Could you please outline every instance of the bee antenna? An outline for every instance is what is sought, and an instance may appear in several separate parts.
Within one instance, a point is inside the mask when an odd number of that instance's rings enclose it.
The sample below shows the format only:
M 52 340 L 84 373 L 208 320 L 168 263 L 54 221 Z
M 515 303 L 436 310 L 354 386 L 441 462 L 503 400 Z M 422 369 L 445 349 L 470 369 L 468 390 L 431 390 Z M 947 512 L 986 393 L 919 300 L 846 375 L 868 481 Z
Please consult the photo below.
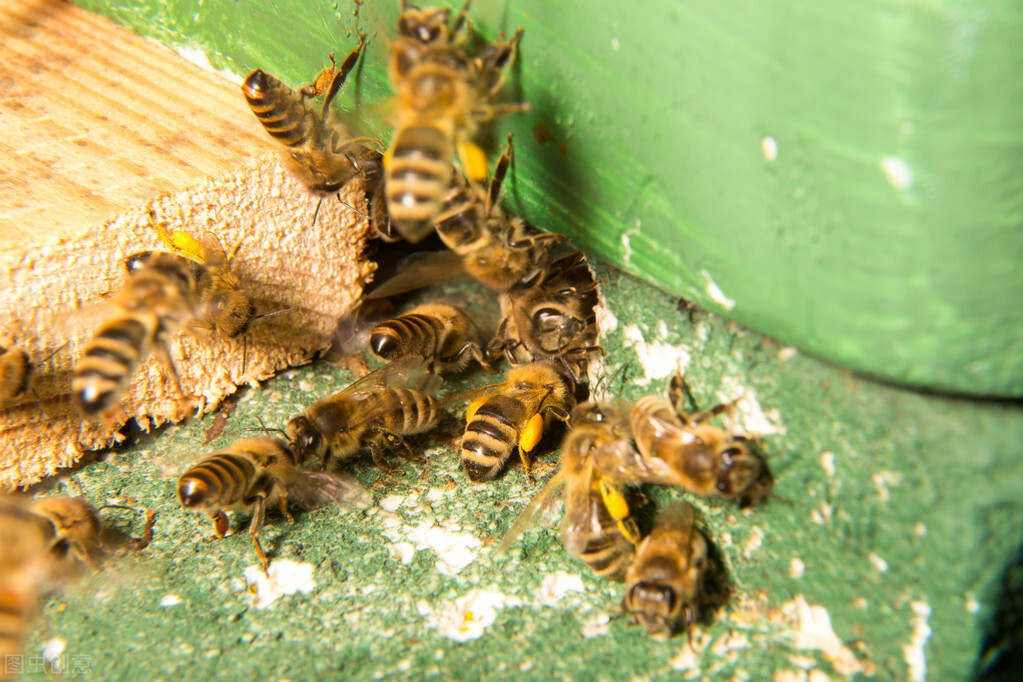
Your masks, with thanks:
M 321 196 L 318 201 L 316 207 L 312 221 L 311 226 L 315 226 L 319 211 L 323 201 L 323 197 Z
M 258 315 L 252 317 L 253 320 L 272 316 L 292 311 L 297 309 L 295 307 L 287 308 Z
M 358 209 L 349 203 L 341 199 L 341 195 L 339 191 L 338 195 L 338 199 L 341 204 L 354 212 L 358 215 L 363 218 L 369 219 L 370 216 L 366 213 Z
M 256 429 L 248 429 L 249 432 L 262 432 L 268 435 L 272 433 L 277 433 L 283 436 L 286 441 L 290 442 L 288 435 L 283 429 L 267 427 L 265 423 L 261 417 L 257 415 L 256 420 L 260 423 L 260 428 Z

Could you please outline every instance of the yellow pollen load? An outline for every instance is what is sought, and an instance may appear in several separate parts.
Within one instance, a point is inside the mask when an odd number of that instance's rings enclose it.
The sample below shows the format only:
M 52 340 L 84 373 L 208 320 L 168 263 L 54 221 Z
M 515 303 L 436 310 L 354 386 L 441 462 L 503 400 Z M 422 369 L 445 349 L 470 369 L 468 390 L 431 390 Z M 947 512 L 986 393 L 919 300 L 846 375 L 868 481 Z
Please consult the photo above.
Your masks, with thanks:
M 161 240 L 175 252 L 197 261 L 201 263 L 205 263 L 205 251 L 200 242 L 187 232 L 180 230 L 172 230 L 169 235 L 161 224 L 155 223 L 156 229 Z
M 470 141 L 465 141 L 460 144 L 459 149 L 460 160 L 466 177 L 475 182 L 483 182 L 487 179 L 488 173 L 488 164 L 485 152 L 477 145 Z
M 491 395 L 487 394 L 479 397 L 472 401 L 466 411 L 466 422 L 471 421 L 478 410 L 482 405 Z
M 626 500 L 618 491 L 614 489 L 607 483 L 607 479 L 602 478 L 599 483 L 601 495 L 605 505 L 612 518 L 619 520 L 626 519 L 629 515 L 629 508 Z
M 519 443 L 520 448 L 525 452 L 529 452 L 536 447 L 542 437 L 544 420 L 542 415 L 538 413 L 529 419 L 520 436 Z

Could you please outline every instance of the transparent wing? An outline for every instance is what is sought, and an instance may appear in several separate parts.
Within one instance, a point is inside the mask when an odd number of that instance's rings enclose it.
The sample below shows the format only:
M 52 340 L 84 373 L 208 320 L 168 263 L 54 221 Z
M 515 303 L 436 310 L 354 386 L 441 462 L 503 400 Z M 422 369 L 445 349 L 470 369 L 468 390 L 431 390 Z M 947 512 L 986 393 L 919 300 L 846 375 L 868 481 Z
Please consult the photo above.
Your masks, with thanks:
M 316 472 L 295 468 L 290 479 L 285 485 L 289 498 L 304 508 L 309 509 L 325 506 L 339 505 L 361 509 L 367 509 L 373 502 L 371 493 L 355 479 L 347 475 Z
M 448 281 L 458 278 L 468 278 L 462 257 L 450 251 L 439 251 L 414 254 L 407 259 L 405 264 L 398 273 L 364 295 L 364 299 L 372 300 L 394 296 L 434 285 L 441 281 Z
M 549 508 L 557 498 L 555 494 L 564 480 L 563 469 L 559 470 L 529 502 L 503 537 L 496 550 L 497 553 L 503 553 L 536 521 L 537 517 Z

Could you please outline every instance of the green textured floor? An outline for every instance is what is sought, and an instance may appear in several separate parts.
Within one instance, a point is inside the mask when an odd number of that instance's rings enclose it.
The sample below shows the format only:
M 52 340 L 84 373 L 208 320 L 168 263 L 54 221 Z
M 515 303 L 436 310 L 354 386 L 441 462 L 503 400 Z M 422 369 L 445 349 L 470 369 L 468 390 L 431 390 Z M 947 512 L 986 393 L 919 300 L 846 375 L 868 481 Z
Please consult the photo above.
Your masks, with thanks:
M 597 268 L 611 314 L 604 342 L 610 368 L 627 359 L 632 365 L 626 398 L 662 390 L 678 356 L 688 360 L 687 377 L 702 405 L 743 395 L 735 419 L 761 441 L 777 481 L 776 492 L 790 501 L 743 513 L 724 501 L 695 500 L 704 528 L 724 558 L 736 595 L 696 636 L 697 654 L 689 653 L 685 636 L 657 643 L 615 615 L 623 587 L 598 580 L 561 550 L 553 516 L 532 530 L 503 557 L 492 549 L 534 491 L 516 465 L 492 485 L 469 486 L 450 445 L 430 448 L 427 466 L 402 465 L 404 474 L 389 478 L 364 458 L 353 470 L 383 504 L 363 513 L 329 508 L 303 513 L 294 526 L 272 514 L 262 537 L 271 559 L 311 564 L 314 589 L 282 597 L 265 609 L 254 608 L 243 572 L 257 562 L 245 533 L 215 542 L 202 541 L 212 530 L 207 518 L 178 508 L 174 480 L 189 464 L 262 420 L 280 427 L 303 406 L 348 384 L 349 373 L 325 362 L 289 372 L 258 389 L 244 391 L 223 435 L 208 448 L 199 447 L 212 418 L 142 439 L 133 448 L 67 476 L 45 494 L 81 494 L 93 501 L 133 501 L 159 511 L 155 538 L 150 548 L 49 602 L 28 647 L 31 655 L 59 638 L 67 676 L 76 679 L 311 679 L 315 674 L 360 679 L 402 675 L 451 679 L 521 675 L 566 679 L 698 677 L 747 680 L 823 680 L 861 671 L 880 679 L 961 679 L 973 668 L 994 591 L 1022 536 L 1020 433 L 1023 415 L 1019 407 L 931 397 L 876 384 L 806 357 L 706 313 L 680 314 L 670 297 L 617 273 Z M 483 635 L 460 643 L 448 635 L 477 631 Z M 482 293 L 463 293 L 461 301 L 478 307 Z M 652 492 L 659 501 L 680 496 L 679 490 Z M 476 600 L 456 610 L 457 601 L 475 593 Z M 442 625 L 447 614 L 457 627 Z

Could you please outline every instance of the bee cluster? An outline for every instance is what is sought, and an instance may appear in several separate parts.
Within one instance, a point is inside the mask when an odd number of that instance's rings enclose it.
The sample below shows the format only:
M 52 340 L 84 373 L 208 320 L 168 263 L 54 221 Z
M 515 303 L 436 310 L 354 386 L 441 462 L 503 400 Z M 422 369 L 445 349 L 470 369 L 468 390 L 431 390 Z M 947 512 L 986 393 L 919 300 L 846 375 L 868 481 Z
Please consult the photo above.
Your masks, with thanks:
M 502 315 L 490 338 L 463 309 L 440 301 L 423 304 L 369 329 L 368 348 L 388 363 L 288 420 L 282 429 L 262 426 L 262 435 L 237 440 L 200 460 L 179 477 L 177 492 L 182 506 L 209 515 L 217 538 L 227 534 L 229 510 L 250 513 L 249 533 L 265 573 L 269 562 L 258 537 L 269 505 L 291 519 L 289 504 L 305 508 L 336 504 L 367 508 L 372 494 L 339 469 L 366 449 L 379 467 L 391 472 L 388 455 L 420 460 L 407 439 L 436 429 L 448 407 L 468 403 L 459 451 L 466 477 L 476 483 L 497 479 L 516 452 L 530 483 L 534 453 L 566 426 L 558 471 L 524 510 L 501 544 L 507 549 L 562 487 L 565 507 L 560 533 L 566 551 L 606 579 L 627 583 L 622 609 L 655 637 L 690 628 L 707 598 L 702 587 L 715 570 L 711 543 L 698 529 L 693 507 L 683 501 L 664 508 L 645 536 L 635 515 L 635 491 L 647 484 L 678 486 L 696 495 L 715 495 L 752 505 L 769 494 L 771 481 L 765 465 L 745 438 L 707 423 L 729 405 L 691 414 L 682 409 L 687 390 L 680 374 L 673 380 L 669 397 L 647 396 L 632 404 L 591 395 L 588 384 L 602 354 L 595 320 L 600 291 L 583 254 L 568 247 L 560 235 L 541 232 L 501 207 L 502 186 L 514 155 L 511 136 L 491 172 L 473 140 L 480 126 L 499 116 L 527 109 L 526 103 L 495 103 L 523 32 L 470 51 L 469 1 L 451 21 L 451 9 L 420 8 L 403 2 L 397 35 L 390 48 L 388 70 L 398 100 L 389 148 L 373 138 L 353 137 L 334 115 L 331 105 L 365 48 L 365 35 L 339 66 L 333 61 L 308 84 L 295 90 L 260 69 L 249 74 L 241 89 L 263 128 L 284 145 L 288 166 L 321 201 L 358 179 L 365 191 L 371 224 L 382 242 L 419 242 L 435 231 L 447 250 L 428 254 L 369 293 L 351 317 L 352 339 L 360 337 L 374 302 L 421 288 L 455 272 L 466 274 L 497 295 Z M 99 420 L 118 403 L 139 364 L 152 352 L 164 363 L 181 399 L 187 402 L 167 348 L 168 338 L 180 331 L 208 337 L 237 337 L 259 316 L 231 266 L 232 253 L 212 234 L 199 239 L 180 231 L 170 231 L 153 215 L 153 224 L 167 249 L 127 256 L 127 280 L 112 301 L 113 314 L 96 332 L 75 366 L 71 389 L 81 416 Z M 81 513 L 91 519 L 89 540 L 62 531 L 54 518 L 24 502 L 4 501 L 0 523 L 32 525 L 37 560 L 51 566 L 76 559 L 94 566 L 100 549 L 98 516 L 91 507 Z M 473 364 L 492 374 L 503 360 L 511 367 L 500 382 L 439 396 L 440 375 L 465 371 Z M 28 382 L 8 380 L 6 367 L 25 364 L 12 350 L 1 356 L 0 389 L 24 391 Z M 33 583 L 38 590 L 51 586 L 57 579 L 43 576 Z M 19 611 L 28 618 L 35 597 Z

